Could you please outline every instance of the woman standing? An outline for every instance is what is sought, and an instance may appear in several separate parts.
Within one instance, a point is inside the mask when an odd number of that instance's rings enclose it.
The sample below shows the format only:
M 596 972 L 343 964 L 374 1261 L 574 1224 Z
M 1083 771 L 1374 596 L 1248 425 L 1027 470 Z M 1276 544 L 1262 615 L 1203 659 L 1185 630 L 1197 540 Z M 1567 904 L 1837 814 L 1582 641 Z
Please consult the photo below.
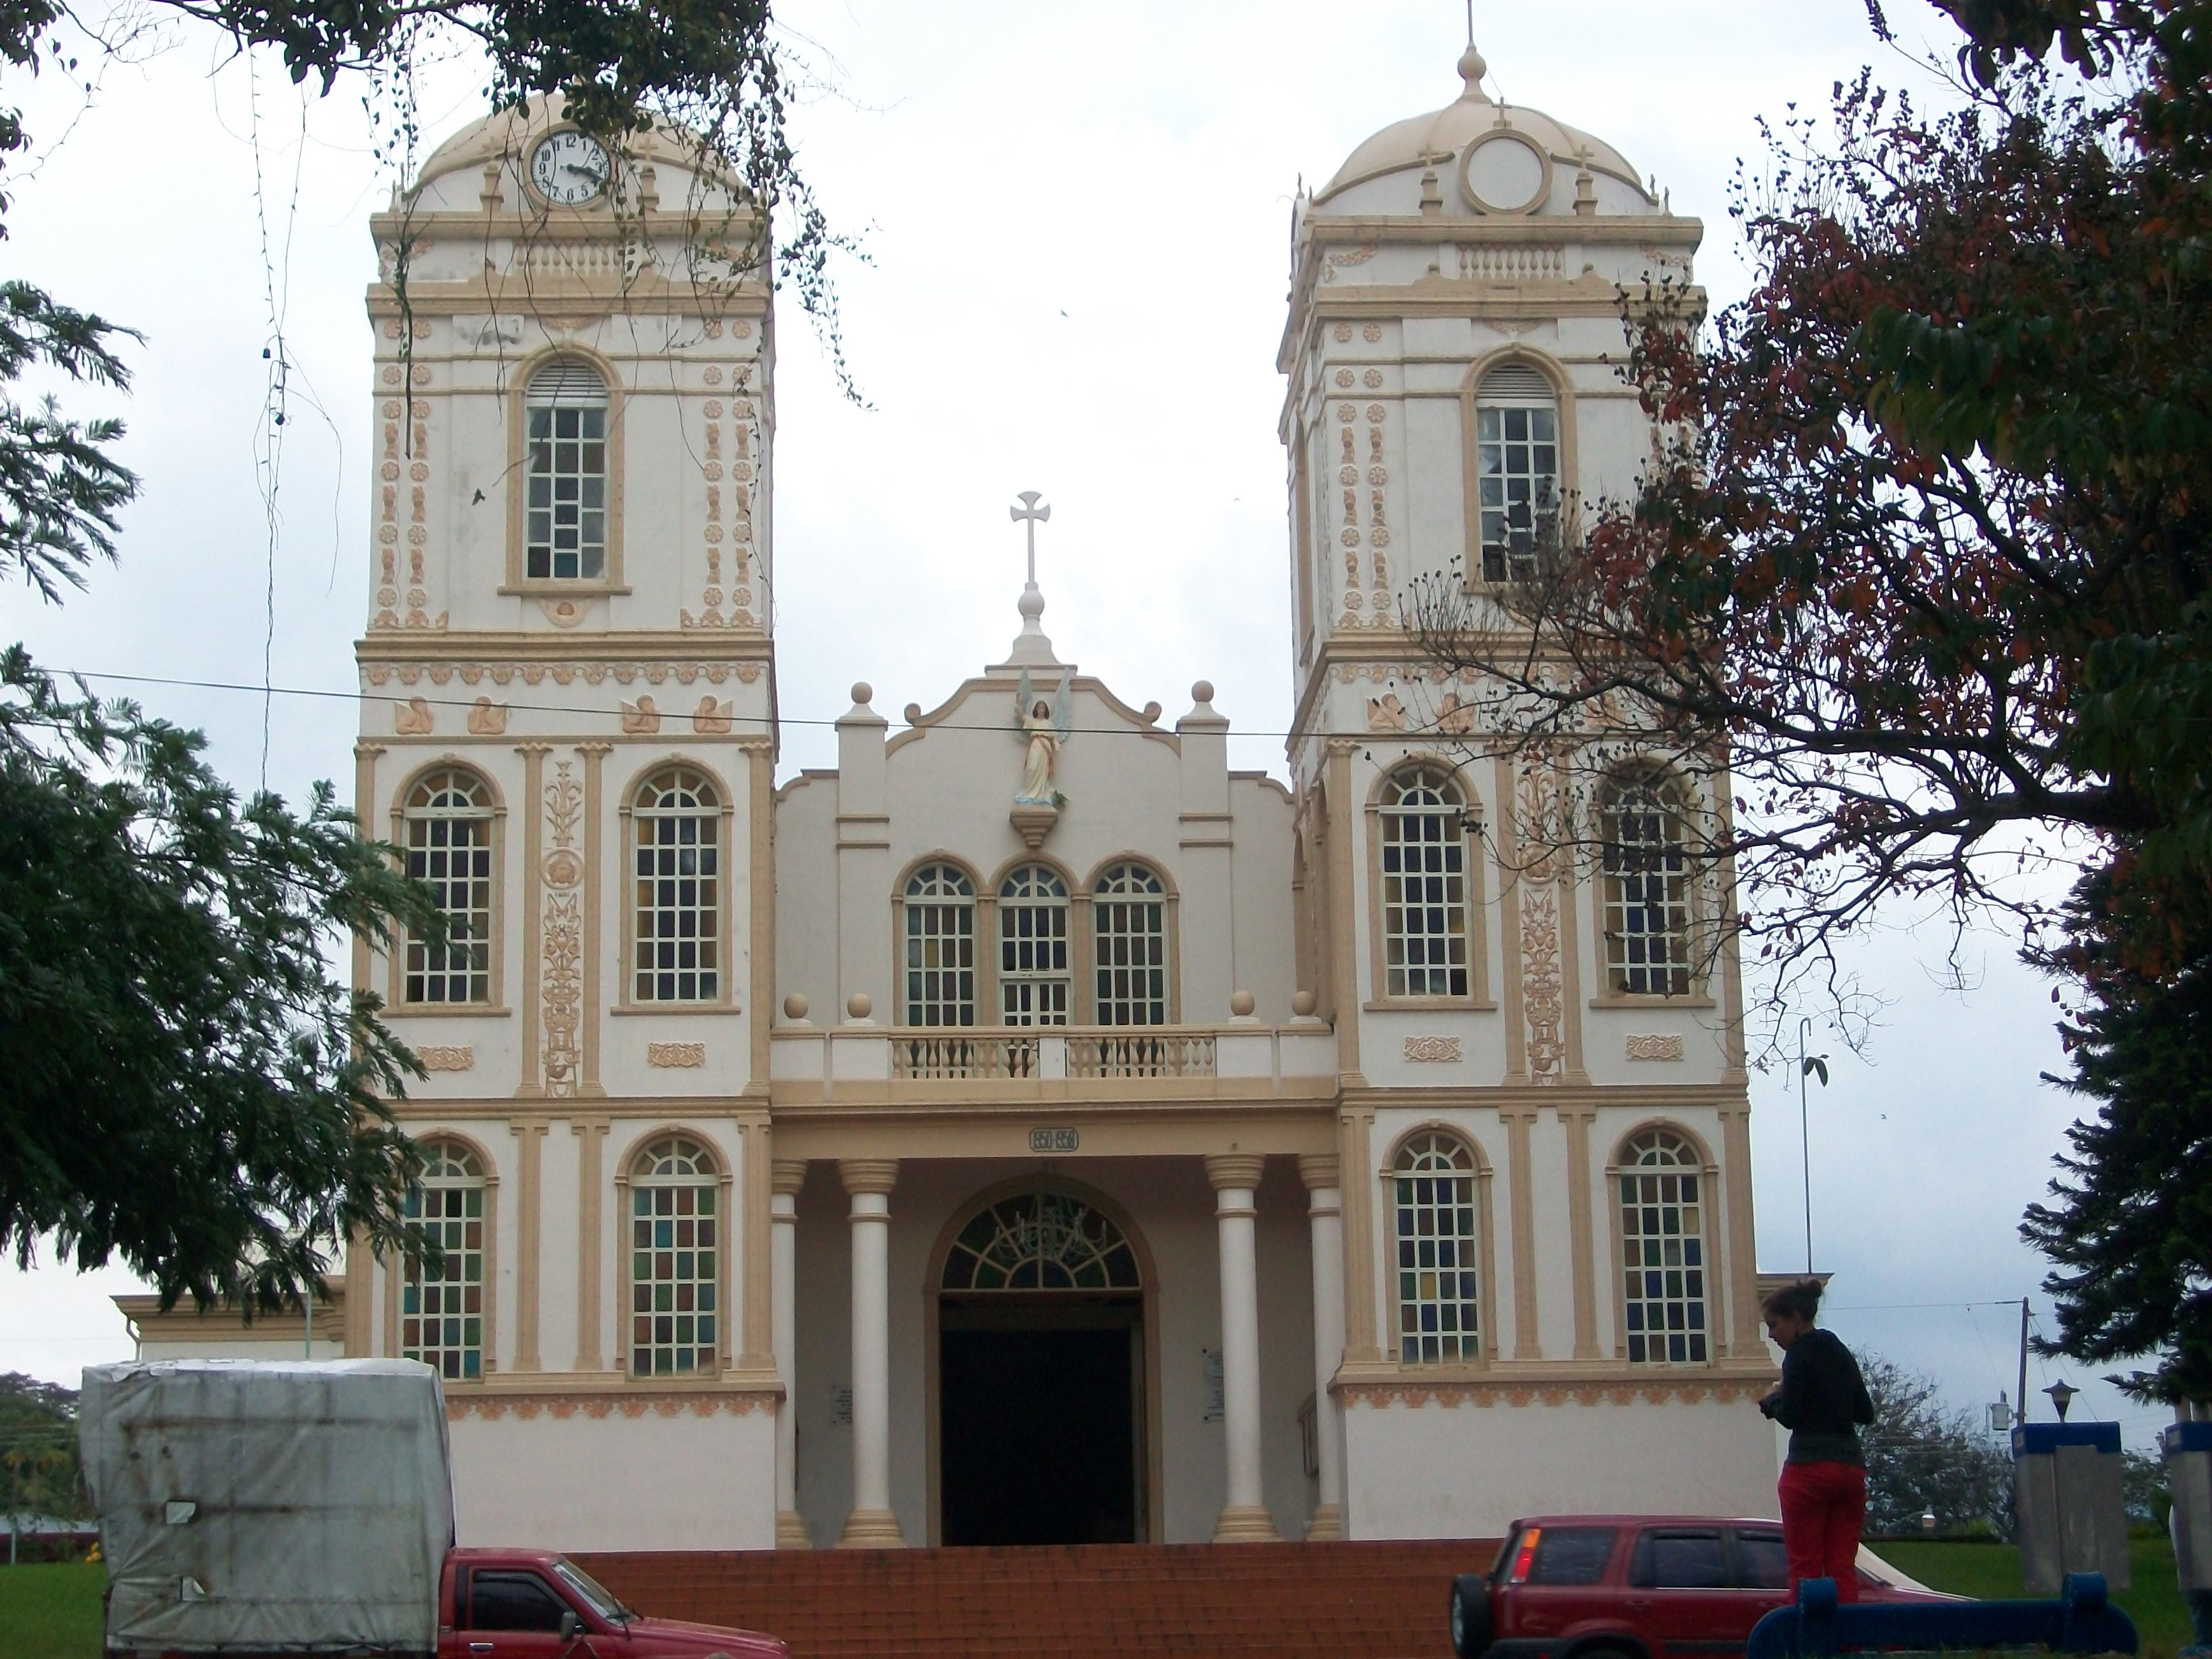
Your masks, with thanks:
M 1854 1356 L 1833 1333 L 1814 1325 L 1823 1285 L 1810 1278 L 1778 1289 L 1762 1305 L 1767 1336 L 1784 1350 L 1781 1386 L 1759 1402 L 1761 1412 L 1791 1431 L 1789 1450 L 1778 1486 L 1792 1593 L 1803 1579 L 1832 1578 L 1841 1601 L 1857 1600 L 1856 1558 L 1866 1507 L 1865 1463 L 1856 1430 L 1875 1419 L 1872 1403 Z

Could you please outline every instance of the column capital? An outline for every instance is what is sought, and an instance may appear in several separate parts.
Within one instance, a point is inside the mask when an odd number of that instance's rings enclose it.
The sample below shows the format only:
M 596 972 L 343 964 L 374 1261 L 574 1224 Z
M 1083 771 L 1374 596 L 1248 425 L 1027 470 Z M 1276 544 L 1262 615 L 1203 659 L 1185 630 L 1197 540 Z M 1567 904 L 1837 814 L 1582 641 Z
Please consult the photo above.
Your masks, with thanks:
M 1265 1159 L 1262 1154 L 1229 1153 L 1206 1156 L 1204 1160 L 1208 1180 L 1217 1192 L 1230 1189 L 1252 1190 L 1258 1185 L 1264 1169 Z
M 807 1159 L 778 1158 L 771 1160 L 771 1176 L 772 1191 L 778 1195 L 794 1196 L 802 1189 L 807 1172 Z
M 1297 1164 L 1302 1182 L 1309 1193 L 1318 1190 L 1339 1188 L 1340 1184 L 1339 1155 L 1333 1153 L 1299 1154 Z
M 888 1195 L 896 1187 L 899 1169 L 897 1159 L 840 1159 L 837 1165 L 841 1180 L 848 1194 L 855 1196 L 865 1194 Z

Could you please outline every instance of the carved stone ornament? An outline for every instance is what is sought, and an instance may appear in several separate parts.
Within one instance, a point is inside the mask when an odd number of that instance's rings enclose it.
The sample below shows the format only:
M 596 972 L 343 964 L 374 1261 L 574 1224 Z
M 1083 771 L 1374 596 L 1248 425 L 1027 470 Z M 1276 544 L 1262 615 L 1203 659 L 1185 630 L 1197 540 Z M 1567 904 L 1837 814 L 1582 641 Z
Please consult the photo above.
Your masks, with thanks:
M 1394 693 L 1387 693 L 1381 696 L 1369 699 L 1367 702 L 1367 720 L 1370 730 L 1379 732 L 1402 732 L 1407 728 L 1407 714 L 1401 699 Z
M 708 735 L 727 734 L 733 728 L 734 702 L 726 700 L 718 701 L 710 695 L 703 697 L 691 717 L 693 728 L 696 733 Z
M 543 809 L 553 849 L 545 860 L 541 964 L 544 1085 L 547 1095 L 562 1098 L 574 1096 L 579 1080 L 581 1014 L 581 884 L 583 860 L 576 842 L 582 810 L 582 785 L 572 774 L 572 762 L 562 760 L 545 781 Z
M 426 735 L 434 731 L 434 713 L 426 699 L 418 696 L 394 704 L 393 720 L 395 732 L 401 735 Z
M 661 715 L 650 695 L 645 695 L 633 702 L 624 701 L 621 707 L 621 725 L 624 733 L 633 735 L 652 734 L 659 732 Z
M 1039 849 L 1055 824 L 1060 815 L 1059 807 L 1048 803 L 1018 803 L 1010 810 L 1010 823 L 1018 834 L 1021 836 L 1026 848 L 1033 852 Z
M 1626 1058 L 1632 1061 L 1681 1061 L 1685 1056 L 1684 1037 L 1680 1034 L 1629 1035 L 1626 1040 Z
M 648 1042 L 647 1049 L 647 1066 L 657 1068 L 697 1068 L 705 1066 L 706 1045 L 702 1042 Z
M 1462 1040 L 1458 1036 L 1407 1036 L 1403 1040 L 1403 1056 L 1407 1062 L 1457 1064 L 1462 1061 Z
M 426 1071 L 432 1073 L 461 1073 L 473 1069 L 475 1060 L 473 1047 L 469 1045 L 424 1046 L 416 1048 L 414 1051 Z
M 467 728 L 472 734 L 483 736 L 501 735 L 506 732 L 509 714 L 508 705 L 494 703 L 489 696 L 479 696 L 467 714 Z

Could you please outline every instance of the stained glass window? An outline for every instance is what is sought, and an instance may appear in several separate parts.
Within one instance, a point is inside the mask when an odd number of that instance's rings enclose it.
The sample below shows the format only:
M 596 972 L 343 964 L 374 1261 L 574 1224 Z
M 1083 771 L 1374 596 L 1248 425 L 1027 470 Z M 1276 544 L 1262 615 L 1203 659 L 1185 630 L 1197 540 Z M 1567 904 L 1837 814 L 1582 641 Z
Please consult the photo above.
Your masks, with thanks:
M 719 1169 L 702 1146 L 682 1136 L 658 1139 L 636 1158 L 631 1172 L 631 1284 L 630 1372 L 635 1376 L 696 1374 L 714 1370 L 720 1329 Z
M 408 1262 L 401 1293 L 400 1356 L 431 1364 L 448 1381 L 477 1381 L 483 1375 L 486 1261 L 484 1170 L 474 1152 L 456 1142 L 434 1141 L 424 1147 L 424 1170 L 404 1203 L 405 1225 L 439 1249 L 441 1257 L 434 1267 L 418 1260 Z
M 635 1000 L 638 1001 L 714 1001 L 720 995 L 719 938 L 720 914 L 720 801 L 714 786 L 693 769 L 678 768 L 650 780 L 639 790 L 633 812 L 635 849 Z
M 1414 1136 L 1401 1148 L 1393 1172 L 1398 1322 L 1402 1363 L 1417 1364 L 1472 1361 L 1480 1358 L 1479 1306 L 1480 1273 L 1475 1158 L 1466 1145 L 1449 1134 L 1431 1131 Z
M 1661 1127 L 1639 1132 L 1623 1146 L 1619 1169 L 1620 1238 L 1625 1280 L 1624 1316 L 1626 1358 L 1633 1364 L 1704 1363 L 1709 1358 L 1701 1187 L 1703 1160 L 1683 1136 Z

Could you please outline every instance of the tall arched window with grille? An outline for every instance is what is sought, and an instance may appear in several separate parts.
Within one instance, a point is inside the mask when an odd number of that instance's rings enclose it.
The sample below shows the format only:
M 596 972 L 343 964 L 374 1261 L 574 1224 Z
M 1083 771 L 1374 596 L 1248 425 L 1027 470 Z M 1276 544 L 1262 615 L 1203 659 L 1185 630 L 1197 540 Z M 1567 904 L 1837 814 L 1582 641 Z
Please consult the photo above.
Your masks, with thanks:
M 1055 872 L 1043 865 L 1028 865 L 1014 870 L 1001 883 L 998 900 L 1001 1022 L 1009 1026 L 1064 1025 L 1068 1023 L 1071 977 L 1069 947 L 1069 897 L 1066 884 Z
M 495 917 L 494 811 L 489 787 L 479 775 L 462 768 L 443 768 L 423 777 L 410 793 L 404 809 L 404 860 L 408 875 L 428 885 L 447 927 L 443 943 L 409 937 L 406 942 L 401 1000 L 410 1004 L 486 1004 L 491 1000 L 491 956 Z
M 1112 1026 L 1151 1026 L 1169 1023 L 1167 903 L 1164 884 L 1157 872 L 1140 862 L 1122 860 L 1109 866 L 1099 877 L 1093 889 L 1092 912 L 1097 1024 Z
M 1662 1127 L 1639 1131 L 1623 1145 L 1617 1161 L 1619 1242 L 1623 1273 L 1622 1330 L 1626 1359 L 1637 1364 L 1699 1364 L 1710 1359 L 1702 1158 L 1685 1135 Z
M 1473 1361 L 1480 1358 L 1478 1164 L 1468 1144 L 1443 1131 L 1417 1133 L 1401 1146 L 1391 1170 L 1398 1328 L 1401 1363 L 1420 1364 Z
M 1378 821 L 1382 991 L 1390 999 L 1465 998 L 1470 996 L 1471 972 L 1468 840 L 1466 799 L 1444 767 L 1424 763 L 1405 768 L 1387 781 L 1380 795 Z
M 404 1203 L 404 1225 L 441 1253 L 434 1268 L 418 1260 L 406 1262 L 400 1304 L 399 1356 L 432 1365 L 447 1381 L 480 1381 L 485 1371 L 489 1243 L 486 1223 L 486 1174 L 474 1151 L 455 1141 L 432 1141 L 423 1147 L 424 1169 Z
M 1602 864 L 1601 918 L 1608 989 L 1615 995 L 1684 996 L 1692 990 L 1691 884 L 1684 844 L 1685 813 L 1680 789 L 1661 775 L 1640 773 L 1611 779 L 1600 798 Z
M 1484 581 L 1525 580 L 1534 574 L 1538 547 L 1557 521 L 1560 495 L 1558 400 L 1549 380 L 1526 363 L 1508 363 L 1492 369 L 1483 378 L 1476 395 L 1477 455 L 1480 566 Z
M 714 1370 L 720 1333 L 720 1168 L 703 1146 L 683 1135 L 655 1139 L 634 1158 L 629 1176 L 631 1216 L 629 1365 L 632 1376 L 693 1375 Z
M 678 766 L 657 774 L 640 787 L 633 804 L 634 933 L 633 1000 L 638 1002 L 711 1002 L 721 998 L 723 987 L 720 952 L 721 925 L 720 799 L 714 785 L 696 769 Z
M 975 902 L 974 886 L 967 874 L 956 866 L 940 862 L 924 865 L 910 875 L 902 896 L 905 942 L 905 1024 L 921 1027 L 967 1027 L 975 1024 Z
M 600 580 L 606 576 L 608 541 L 607 386 L 597 368 L 577 359 L 562 358 L 544 365 L 532 376 L 525 398 L 527 444 L 525 570 L 530 579 Z

